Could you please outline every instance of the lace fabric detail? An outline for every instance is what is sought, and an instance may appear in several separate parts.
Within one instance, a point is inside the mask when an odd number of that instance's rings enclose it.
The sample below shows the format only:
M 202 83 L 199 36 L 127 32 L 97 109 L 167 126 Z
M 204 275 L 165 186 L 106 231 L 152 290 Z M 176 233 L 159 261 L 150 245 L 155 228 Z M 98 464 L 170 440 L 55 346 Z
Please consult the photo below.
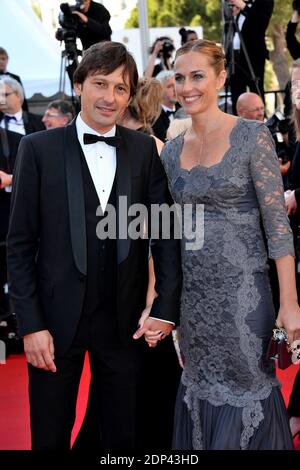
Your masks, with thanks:
M 277 156 L 274 150 L 274 145 L 273 140 L 267 128 L 262 127 L 257 134 L 255 150 L 252 156 L 250 164 L 251 173 L 260 207 L 268 243 L 269 258 L 279 258 L 288 254 L 294 255 L 294 250 L 291 241 L 291 231 L 285 206 L 282 181 Z
M 242 418 L 243 424 L 240 445 L 242 449 L 246 449 L 255 430 L 264 417 L 260 401 L 271 395 L 272 387 L 278 385 L 273 364 L 264 360 L 266 344 L 266 338 L 270 337 L 275 315 L 273 308 L 267 270 L 267 256 L 260 224 L 261 215 L 268 242 L 269 256 L 275 258 L 294 253 L 292 235 L 285 209 L 281 176 L 277 158 L 269 131 L 262 123 L 239 119 L 230 136 L 230 147 L 219 164 L 207 168 L 199 165 L 188 171 L 180 168 L 180 157 L 184 138 L 183 134 L 166 145 L 161 156 L 168 178 L 170 190 L 176 203 L 181 204 L 189 203 L 204 204 L 204 247 L 200 250 L 187 252 L 184 238 L 182 242 L 182 258 L 184 279 L 181 310 L 180 345 L 185 361 L 182 382 L 186 389 L 184 400 L 190 410 L 193 423 L 193 437 L 195 448 L 202 448 L 202 433 L 198 405 L 199 400 L 206 400 L 214 406 L 230 405 L 243 408 Z
M 253 400 L 249 402 L 247 406 L 243 408 L 242 417 L 243 429 L 241 435 L 241 439 L 240 443 L 241 447 L 241 450 L 247 450 L 251 438 L 254 434 L 255 430 L 259 425 L 264 418 L 261 402 Z
M 193 449 L 198 450 L 203 450 L 203 438 L 201 429 L 199 400 L 198 402 L 196 396 L 191 393 L 191 389 L 187 389 L 187 394 L 189 394 L 189 397 L 185 400 L 191 414 L 193 423 L 193 432 L 192 437 L 193 445 Z

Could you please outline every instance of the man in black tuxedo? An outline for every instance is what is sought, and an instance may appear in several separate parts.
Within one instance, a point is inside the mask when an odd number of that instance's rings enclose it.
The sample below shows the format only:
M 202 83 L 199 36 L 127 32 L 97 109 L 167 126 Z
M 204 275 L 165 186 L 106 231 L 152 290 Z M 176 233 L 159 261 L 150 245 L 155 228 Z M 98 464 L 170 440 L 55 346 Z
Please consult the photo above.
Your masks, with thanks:
M 182 275 L 178 240 L 157 238 L 150 243 L 155 266 L 157 298 L 153 302 L 149 316 L 140 315 L 144 308 L 148 281 L 148 264 L 149 242 L 144 238 L 131 239 L 127 236 L 96 237 L 96 230 L 104 221 L 103 213 L 108 206 L 117 210 L 117 230 L 124 230 L 132 219 L 127 214 L 122 201 L 127 197 L 127 207 L 139 202 L 149 209 L 152 204 L 172 204 L 165 174 L 152 137 L 115 125 L 118 118 L 124 112 L 137 85 L 138 77 L 135 61 L 122 44 L 111 42 L 104 42 L 92 46 L 85 54 L 74 76 L 75 90 L 81 101 L 81 113 L 70 125 L 25 137 L 21 142 L 14 178 L 10 226 L 8 237 L 8 262 L 11 293 L 29 366 L 32 445 L 34 449 L 69 449 L 71 432 L 74 421 L 78 387 L 83 365 L 85 350 L 89 352 L 92 376 L 97 386 L 99 427 L 103 449 L 134 449 L 136 440 L 136 396 L 140 366 L 139 342 L 134 340 L 147 331 L 158 332 L 162 338 L 170 333 L 178 318 Z M 102 209 L 96 212 L 100 202 Z
M 5 295 L 4 286 L 7 282 L 6 251 L 6 239 L 8 228 L 11 194 L 12 176 L 15 162 L 15 158 L 17 154 L 19 143 L 22 137 L 22 135 L 0 128 L 0 319 L 2 315 L 7 315 L 8 309 L 7 295 Z
M 155 136 L 161 140 L 165 142 L 167 131 L 171 121 L 174 119 L 174 113 L 178 110 L 179 106 L 176 99 L 174 71 L 165 70 L 160 72 L 155 78 L 161 83 L 163 88 L 161 106 L 161 113 L 156 121 L 153 126 L 153 131 Z
M 24 98 L 23 90 L 19 82 L 9 76 L 1 76 L 1 81 L 4 86 L 4 103 L 0 102 L 0 127 L 4 128 L 7 130 L 25 135 L 33 133 L 45 129 L 41 116 L 22 110 L 22 105 Z
M 237 32 L 234 34 L 230 48 L 233 47 L 234 51 L 234 70 L 231 69 L 232 58 L 231 53 L 227 50 L 227 60 L 230 68 L 229 79 L 232 97 L 232 109 L 234 114 L 236 114 L 236 102 L 240 94 L 246 92 L 248 87 L 251 92 L 258 93 L 257 87 L 251 76 L 251 72 L 247 62 L 246 54 L 247 52 L 255 76 L 258 80 L 257 85 L 262 99 L 264 100 L 264 77 L 265 61 L 269 56 L 265 41 L 265 35 L 274 7 L 274 0 L 252 0 L 247 2 L 243 0 L 230 0 L 233 9 L 232 12 L 241 33 L 245 48 L 240 43 L 240 39 Z
M 24 99 L 22 106 L 23 111 L 28 111 L 28 105 L 27 101 L 25 97 L 24 88 L 20 77 L 19 76 L 8 71 L 7 69 L 9 58 L 7 51 L 2 47 L 0 47 L 0 80 L 2 75 L 6 75 L 18 81 L 23 89 Z

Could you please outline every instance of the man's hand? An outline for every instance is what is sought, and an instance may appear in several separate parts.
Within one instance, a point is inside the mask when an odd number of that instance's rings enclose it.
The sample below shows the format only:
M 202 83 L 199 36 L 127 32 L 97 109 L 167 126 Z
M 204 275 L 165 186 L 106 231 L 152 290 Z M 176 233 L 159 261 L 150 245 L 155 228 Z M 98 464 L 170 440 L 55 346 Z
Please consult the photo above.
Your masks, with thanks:
M 133 336 L 134 339 L 138 339 L 144 335 L 149 347 L 155 347 L 159 341 L 169 335 L 174 328 L 173 324 L 151 318 L 143 319 L 142 323 L 141 320 L 145 311 L 144 311 L 141 318 L 139 322 L 140 326 Z
M 44 330 L 33 333 L 24 336 L 24 349 L 26 356 L 27 362 L 33 366 L 48 371 L 56 372 L 56 367 L 54 361 L 54 348 L 53 339 L 51 335 L 48 330 Z
M 12 182 L 12 176 L 0 170 L 0 189 L 3 189 L 9 186 L 11 186 Z
M 77 15 L 83 23 L 87 23 L 88 21 L 88 17 L 82 13 L 77 11 L 73 11 L 72 14 Z

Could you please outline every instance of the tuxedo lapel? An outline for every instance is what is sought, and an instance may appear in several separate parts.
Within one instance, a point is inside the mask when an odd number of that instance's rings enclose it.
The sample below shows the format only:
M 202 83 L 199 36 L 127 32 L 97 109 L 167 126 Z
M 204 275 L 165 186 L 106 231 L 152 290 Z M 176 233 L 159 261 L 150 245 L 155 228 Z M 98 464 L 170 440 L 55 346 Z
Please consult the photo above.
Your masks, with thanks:
M 27 135 L 33 133 L 33 129 L 31 123 L 30 123 L 28 115 L 26 111 L 23 111 L 22 116 L 24 127 L 26 134 Z
M 116 135 L 121 136 L 122 140 L 121 146 L 116 150 L 117 160 L 116 189 L 117 203 L 116 211 L 117 217 L 117 241 L 118 263 L 119 264 L 127 258 L 130 246 L 130 240 L 128 236 L 128 209 L 131 204 L 131 171 L 130 152 L 128 148 L 128 142 L 123 132 L 121 127 L 117 126 Z M 124 215 L 124 207 L 121 207 L 120 202 L 120 196 L 127 196 L 127 201 L 126 212 Z M 121 223 L 122 232 L 126 231 L 126 237 L 119 236 L 119 223 Z
M 86 237 L 86 228 L 85 213 L 84 194 L 81 167 L 79 146 L 75 124 L 75 119 L 70 125 L 66 126 L 64 136 L 65 140 L 64 144 L 65 154 L 66 176 L 70 225 L 72 248 L 74 258 L 77 268 L 82 274 L 86 275 L 87 271 Z

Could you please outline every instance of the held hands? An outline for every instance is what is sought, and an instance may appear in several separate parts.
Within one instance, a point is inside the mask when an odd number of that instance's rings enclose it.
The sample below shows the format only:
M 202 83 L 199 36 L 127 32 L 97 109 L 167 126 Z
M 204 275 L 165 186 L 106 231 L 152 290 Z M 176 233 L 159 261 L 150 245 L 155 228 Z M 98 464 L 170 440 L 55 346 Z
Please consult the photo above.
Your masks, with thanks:
M 78 11 L 73 11 L 72 14 L 77 15 L 83 23 L 87 23 L 88 21 L 88 17 L 82 13 Z
M 133 336 L 134 339 L 138 339 L 144 335 L 146 341 L 149 347 L 156 347 L 158 342 L 170 334 L 174 327 L 173 324 L 158 320 L 149 318 L 150 311 L 152 306 L 148 306 L 142 313 L 141 317 L 139 321 L 139 328 Z
M 53 339 L 51 335 L 48 330 L 44 330 L 33 333 L 24 336 L 24 349 L 26 356 L 27 362 L 33 366 L 44 370 L 49 371 L 56 372 L 56 367 L 54 361 L 54 348 Z
M 12 176 L 2 171 L 0 171 L 0 189 L 3 189 L 9 186 L 11 186 L 12 182 Z

